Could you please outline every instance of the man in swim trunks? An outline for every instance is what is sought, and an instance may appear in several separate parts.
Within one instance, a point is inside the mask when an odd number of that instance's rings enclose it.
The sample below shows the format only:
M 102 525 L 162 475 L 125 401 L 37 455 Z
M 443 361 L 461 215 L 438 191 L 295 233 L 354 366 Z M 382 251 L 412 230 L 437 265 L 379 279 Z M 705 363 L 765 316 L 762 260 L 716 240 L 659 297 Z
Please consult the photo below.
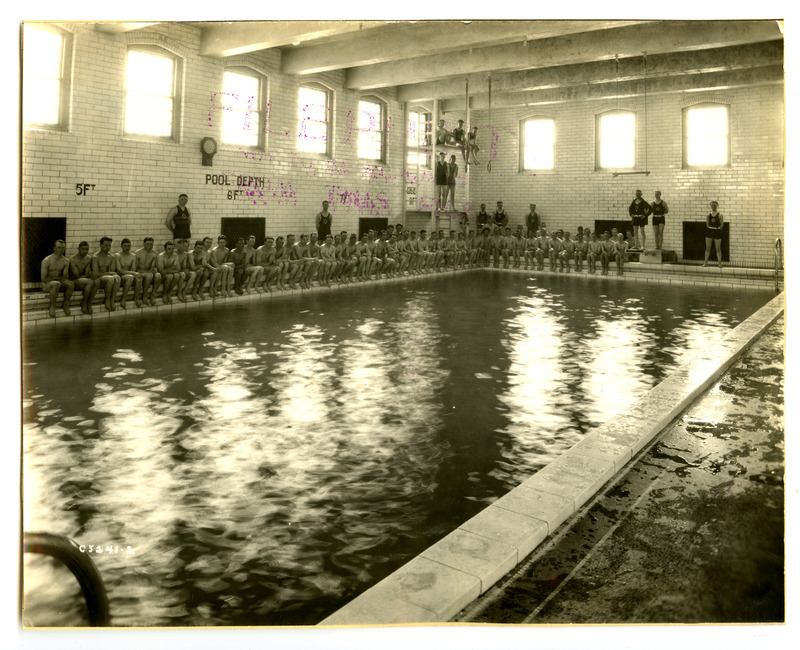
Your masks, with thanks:
M 193 251 L 187 255 L 188 268 L 195 273 L 195 281 L 187 290 L 191 292 L 192 298 L 196 301 L 206 300 L 203 289 L 208 278 L 216 275 L 216 269 L 208 263 L 208 254 L 205 249 L 203 240 L 196 240 Z M 215 297 L 215 292 L 211 297 Z M 212 286 L 210 281 L 209 286 Z
M 288 252 L 285 246 L 283 236 L 278 236 L 275 241 L 275 263 L 278 268 L 278 272 L 276 280 L 276 285 L 280 291 L 285 291 L 284 277 L 288 272 L 289 261 L 288 258 Z
M 497 208 L 493 216 L 493 222 L 496 228 L 500 228 L 503 229 L 507 227 L 509 219 L 504 209 L 502 201 L 497 201 Z
M 715 249 L 719 268 L 722 268 L 722 254 L 721 247 L 724 222 L 724 218 L 722 214 L 718 212 L 718 201 L 710 201 L 710 211 L 706 217 L 705 242 L 706 244 L 703 267 L 707 266 L 708 261 L 712 247 Z
M 187 302 L 186 292 L 194 286 L 196 278 L 196 271 L 190 268 L 189 261 L 190 254 L 188 248 L 188 240 L 182 239 L 176 243 L 176 254 L 178 257 L 180 276 L 176 295 L 181 302 Z
M 566 272 L 571 272 L 570 262 L 575 257 L 575 242 L 571 239 L 570 232 L 565 232 L 564 236 L 564 240 L 562 244 L 563 248 L 559 255 L 559 265 L 561 272 L 566 266 Z
M 179 260 L 175 250 L 175 245 L 173 241 L 169 240 L 164 245 L 164 251 L 158 254 L 156 261 L 156 267 L 163 279 L 162 303 L 169 304 L 172 302 L 171 293 L 173 288 L 177 288 L 181 277 Z
M 617 241 L 615 245 L 615 258 L 617 266 L 617 275 L 623 275 L 624 262 L 625 262 L 627 258 L 628 243 L 620 232 L 617 237 Z
M 134 299 L 137 307 L 141 307 L 141 296 L 142 276 L 136 269 L 137 262 L 136 257 L 131 251 L 131 242 L 127 237 L 121 240 L 121 252 L 116 254 L 117 262 L 117 272 L 120 276 L 121 280 L 120 295 L 120 307 L 126 310 L 127 298 L 131 285 L 134 285 Z
M 499 268 L 499 258 L 505 254 L 503 253 L 506 244 L 505 239 L 500 228 L 496 227 L 490 239 L 489 250 L 494 268 Z
M 616 244 L 614 239 L 613 241 L 607 230 L 603 234 L 603 239 L 601 243 L 601 253 L 600 257 L 601 261 L 601 275 L 607 275 L 609 271 L 610 261 L 615 258 L 616 252 Z
M 135 252 L 136 260 L 136 271 L 142 276 L 142 303 L 146 305 L 155 306 L 155 296 L 162 283 L 162 277 L 156 267 L 156 261 L 158 254 L 153 249 L 154 245 L 154 241 L 152 237 L 145 237 L 143 241 L 143 247 L 139 249 Z M 149 299 L 147 293 L 150 288 Z
M 525 216 L 526 232 L 528 238 L 532 237 L 540 227 L 540 218 L 536 211 L 536 204 L 530 204 L 529 213 Z
M 255 264 L 256 249 L 255 245 L 256 241 L 255 235 L 249 235 L 245 245 L 245 251 L 247 255 L 245 270 L 245 280 L 243 288 L 249 295 L 255 287 L 258 294 L 261 290 L 257 288 L 263 278 L 261 275 L 263 271 L 262 267 Z
M 71 316 L 69 304 L 75 285 L 69 278 L 69 261 L 64 255 L 66 247 L 64 240 L 57 239 L 53 247 L 53 253 L 44 258 L 41 264 L 41 279 L 43 292 L 49 295 L 49 304 L 48 313 L 50 317 L 55 318 L 56 314 L 55 307 L 59 292 L 64 292 L 63 309 L 66 316 Z M 84 308 L 82 303 L 82 313 L 87 313 Z
M 589 273 L 594 274 L 596 273 L 596 263 L 598 258 L 600 258 L 602 251 L 602 244 L 597 238 L 596 234 L 592 233 L 591 238 L 588 244 L 587 256 L 588 268 Z
M 443 210 L 446 204 L 448 186 L 448 165 L 445 156 L 445 152 L 439 152 L 439 159 L 436 164 L 435 171 L 435 182 L 437 201 L 437 211 Z
M 669 211 L 667 204 L 661 197 L 661 191 L 656 190 L 654 194 L 654 200 L 651 205 L 653 218 L 653 227 L 656 249 L 661 250 L 663 243 L 663 234 L 665 226 L 665 218 Z
M 219 235 L 217 242 L 217 246 L 210 250 L 209 263 L 217 269 L 217 275 L 221 286 L 220 293 L 223 296 L 232 297 L 233 269 L 233 265 L 228 258 L 230 252 L 227 246 L 227 238 L 223 235 Z
M 553 232 L 550 239 L 549 244 L 550 244 L 548 253 L 550 262 L 550 271 L 554 273 L 557 269 L 557 264 L 561 259 L 561 254 L 563 250 L 563 242 L 559 237 L 557 232 Z M 563 266 L 562 268 L 559 270 L 563 270 Z
M 482 233 L 484 227 L 489 226 L 491 220 L 491 216 L 486 212 L 486 204 L 482 203 L 480 206 L 480 210 L 476 217 L 476 228 L 478 233 Z
M 246 279 L 246 272 L 248 255 L 245 249 L 245 241 L 243 237 L 238 237 L 235 248 L 231 250 L 228 256 L 228 261 L 233 264 L 234 292 L 238 295 L 244 295 L 243 285 Z
M 332 216 L 329 212 L 329 201 L 322 201 L 322 210 L 315 217 L 317 236 L 319 242 L 324 242 L 328 234 L 332 234 Z
M 447 189 L 447 198 L 450 202 L 451 210 L 455 211 L 456 209 L 455 197 L 456 181 L 459 171 L 455 155 L 451 155 L 450 161 L 448 164 Z M 447 204 L 447 199 L 444 204 L 445 208 Z
M 120 286 L 121 279 L 116 269 L 116 258 L 110 251 L 113 239 L 104 235 L 100 240 L 100 250 L 93 256 L 92 263 L 92 273 L 97 284 L 103 289 L 105 297 L 104 304 L 107 311 L 115 311 L 116 308 L 115 299 Z
M 265 242 L 261 247 L 257 248 L 254 260 L 254 264 L 263 270 L 260 273 L 257 288 L 260 292 L 261 288 L 269 291 L 271 290 L 270 286 L 272 282 L 277 276 L 279 271 L 279 267 L 275 262 L 275 251 L 273 238 L 269 236 L 265 238 Z
M 69 276 L 74 285 L 75 289 L 83 291 L 83 297 L 81 305 L 82 313 L 93 314 L 92 301 L 99 288 L 93 277 L 92 270 L 92 257 L 88 255 L 89 247 L 87 241 L 81 241 L 78 246 L 78 253 L 69 259 Z
M 575 251 L 574 256 L 576 268 L 576 272 L 582 272 L 582 263 L 584 259 L 586 259 L 589 247 L 588 242 L 584 237 L 584 233 L 583 231 L 578 234 L 575 244 Z M 588 233 L 585 234 L 588 238 Z
M 188 202 L 188 195 L 181 194 L 178 201 L 178 205 L 172 208 L 169 212 L 166 219 L 166 226 L 172 234 L 173 241 L 177 241 L 181 239 L 190 239 L 191 235 L 190 228 L 192 219 L 190 211 L 186 206 Z
M 653 211 L 649 203 L 643 199 L 641 190 L 637 189 L 635 192 L 635 197 L 629 207 L 629 214 L 631 218 L 634 233 L 635 243 L 635 250 L 641 251 L 644 250 L 646 236 L 645 231 L 648 221 L 648 217 Z M 641 246 L 640 243 L 640 234 L 641 236 Z

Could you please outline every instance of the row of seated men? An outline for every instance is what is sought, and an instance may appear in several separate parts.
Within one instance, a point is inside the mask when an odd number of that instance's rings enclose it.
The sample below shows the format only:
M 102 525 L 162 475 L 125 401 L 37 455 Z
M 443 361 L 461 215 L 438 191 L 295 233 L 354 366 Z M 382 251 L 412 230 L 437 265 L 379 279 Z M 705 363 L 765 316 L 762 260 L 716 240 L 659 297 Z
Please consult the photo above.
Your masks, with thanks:
M 255 236 L 238 239 L 233 250 L 227 247 L 227 237 L 219 235 L 216 247 L 210 237 L 195 241 L 192 251 L 187 240 L 166 241 L 161 252 L 155 250 L 153 237 L 146 237 L 141 248 L 133 252 L 130 239 L 122 239 L 119 252 L 111 253 L 111 237 L 101 237 L 99 250 L 90 256 L 88 242 L 80 242 L 77 253 L 65 258 L 65 241 L 55 241 L 54 252 L 43 260 L 41 268 L 42 288 L 50 297 L 49 314 L 54 317 L 59 293 L 64 293 L 63 310 L 69 316 L 71 296 L 76 289 L 82 292 L 81 311 L 91 315 L 94 296 L 102 288 L 106 310 L 115 311 L 117 301 L 124 310 L 132 294 L 136 307 L 153 306 L 159 293 L 164 304 L 171 304 L 173 297 L 182 302 L 268 291 L 311 287 L 313 282 L 330 287 L 332 282 L 345 283 L 397 276 L 480 266 L 499 263 L 530 266 L 542 269 L 545 257 L 550 261 L 551 271 L 569 269 L 573 259 L 579 272 L 587 259 L 589 272 L 595 272 L 597 259 L 601 261 L 603 274 L 607 273 L 609 260 L 617 259 L 620 274 L 627 244 L 621 235 L 605 233 L 601 239 L 581 228 L 573 241 L 568 233 L 557 232 L 549 236 L 545 227 L 523 238 L 521 225 L 515 234 L 496 228 L 492 235 L 487 227 L 481 234 L 457 232 L 395 231 L 391 228 L 378 234 L 371 230 L 360 238 L 345 231 L 319 241 L 316 234 L 273 238 L 268 236 L 263 245 L 257 248 Z

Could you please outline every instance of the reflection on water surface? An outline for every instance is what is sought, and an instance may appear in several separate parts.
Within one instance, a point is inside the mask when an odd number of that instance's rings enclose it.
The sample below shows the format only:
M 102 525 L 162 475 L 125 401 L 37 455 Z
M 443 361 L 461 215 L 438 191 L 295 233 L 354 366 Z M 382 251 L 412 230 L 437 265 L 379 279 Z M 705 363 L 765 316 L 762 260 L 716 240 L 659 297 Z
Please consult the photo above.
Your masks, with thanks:
M 715 296 L 688 288 L 642 293 L 642 286 L 482 273 L 436 278 L 423 282 L 352 288 L 267 303 L 186 312 L 185 317 L 152 315 L 131 321 L 30 333 L 26 342 L 24 373 L 24 529 L 65 534 L 84 544 L 130 546 L 135 553 L 109 552 L 92 555 L 107 582 L 114 624 L 144 626 L 313 624 L 414 556 L 578 441 L 584 433 L 642 395 L 681 360 L 704 348 L 767 301 L 769 293 L 725 292 Z M 49 571 L 26 572 L 26 593 L 51 594 Z M 29 611 L 46 617 L 48 605 Z M 78 598 L 72 589 L 62 599 Z

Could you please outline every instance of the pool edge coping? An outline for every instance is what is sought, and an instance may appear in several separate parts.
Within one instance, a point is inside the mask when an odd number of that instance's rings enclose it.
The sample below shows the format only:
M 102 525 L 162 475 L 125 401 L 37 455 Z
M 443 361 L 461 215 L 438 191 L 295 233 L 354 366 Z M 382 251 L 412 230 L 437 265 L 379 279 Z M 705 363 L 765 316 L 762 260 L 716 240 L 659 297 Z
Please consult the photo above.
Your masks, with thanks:
M 517 566 L 622 469 L 740 358 L 746 351 L 785 311 L 785 293 L 784 289 L 748 318 L 706 348 L 682 363 L 667 377 L 638 400 L 589 432 L 583 439 L 536 473 L 430 547 L 318 623 L 319 627 L 338 627 L 445 623 Z

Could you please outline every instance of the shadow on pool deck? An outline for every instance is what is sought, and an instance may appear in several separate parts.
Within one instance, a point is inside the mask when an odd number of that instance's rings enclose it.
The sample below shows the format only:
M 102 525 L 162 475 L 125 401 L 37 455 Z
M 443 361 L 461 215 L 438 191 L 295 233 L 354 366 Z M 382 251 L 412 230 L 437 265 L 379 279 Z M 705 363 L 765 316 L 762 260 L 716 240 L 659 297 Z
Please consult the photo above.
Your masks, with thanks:
M 458 615 L 453 622 L 530 624 L 745 623 L 783 622 L 785 618 L 784 569 L 784 317 L 780 317 L 739 361 L 721 377 L 622 472 L 567 522 L 553 538 Z

